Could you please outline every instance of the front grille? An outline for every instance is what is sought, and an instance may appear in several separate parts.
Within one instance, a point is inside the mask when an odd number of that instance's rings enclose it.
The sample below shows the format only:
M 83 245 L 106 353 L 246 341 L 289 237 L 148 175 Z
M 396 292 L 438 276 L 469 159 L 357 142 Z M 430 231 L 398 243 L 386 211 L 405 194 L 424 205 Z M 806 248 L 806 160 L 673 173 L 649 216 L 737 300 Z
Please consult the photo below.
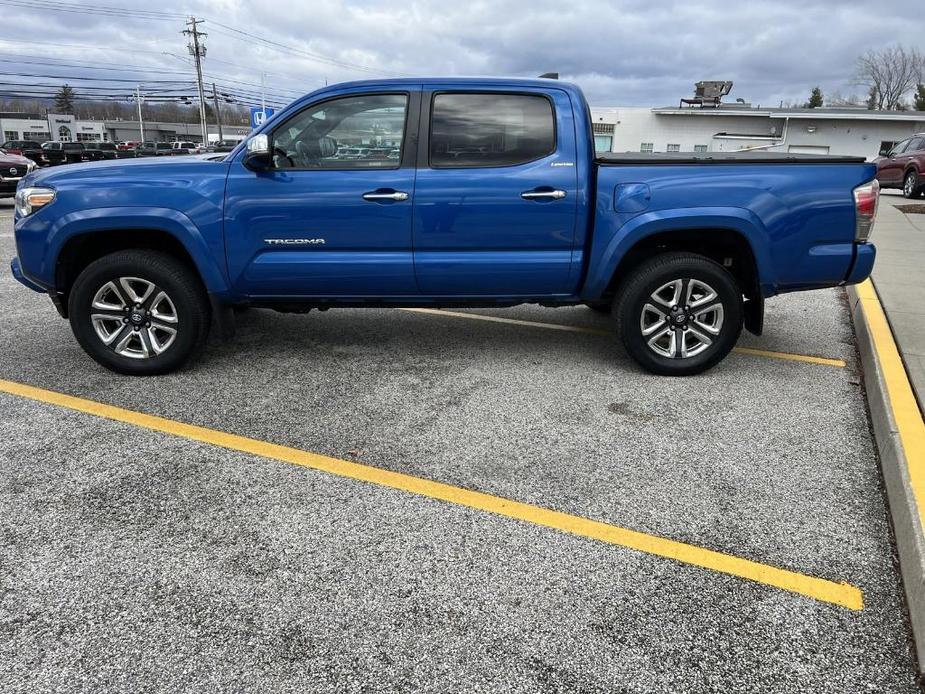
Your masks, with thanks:
M 0 177 L 5 178 L 20 178 L 26 175 L 27 171 L 27 165 L 22 165 L 4 166 L 0 165 Z

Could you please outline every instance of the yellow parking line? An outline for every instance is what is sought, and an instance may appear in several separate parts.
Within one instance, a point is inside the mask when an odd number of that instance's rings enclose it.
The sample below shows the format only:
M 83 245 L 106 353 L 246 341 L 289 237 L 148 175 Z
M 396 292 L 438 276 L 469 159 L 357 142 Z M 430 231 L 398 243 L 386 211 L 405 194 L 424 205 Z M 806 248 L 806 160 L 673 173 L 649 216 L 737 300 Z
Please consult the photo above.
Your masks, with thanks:
M 925 423 L 887 319 L 873 284 L 869 279 L 856 287 L 860 303 L 865 315 L 887 390 L 887 396 L 906 459 L 907 471 L 921 524 L 925 528 Z
M 807 575 L 688 544 L 513 500 L 383 469 L 334 458 L 229 433 L 193 425 L 10 381 L 0 379 L 0 391 L 25 398 L 183 438 L 325 472 L 343 477 L 392 488 L 636 550 L 753 581 L 854 610 L 863 610 L 863 593 L 857 587 Z
M 507 318 L 479 314 L 438 309 L 418 308 L 404 308 L 405 311 L 503 323 L 539 328 L 606 336 L 613 335 L 612 331 L 577 326 Z M 838 359 L 742 347 L 736 347 L 732 350 L 739 353 L 756 356 L 845 368 L 847 362 Z
M 787 360 L 844 368 L 846 367 L 846 362 L 840 359 L 829 358 L 807 355 L 764 350 L 744 347 L 736 347 L 732 350 L 738 353 Z

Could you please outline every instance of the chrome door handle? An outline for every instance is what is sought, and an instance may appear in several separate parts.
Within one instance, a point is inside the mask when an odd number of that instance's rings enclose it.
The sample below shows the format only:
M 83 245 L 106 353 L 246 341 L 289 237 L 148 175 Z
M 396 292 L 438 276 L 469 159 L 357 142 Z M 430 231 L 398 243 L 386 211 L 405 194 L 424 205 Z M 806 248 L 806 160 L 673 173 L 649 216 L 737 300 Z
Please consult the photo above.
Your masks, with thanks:
M 374 201 L 379 200 L 384 200 L 403 201 L 408 199 L 408 193 L 397 191 L 396 192 L 386 193 L 375 193 L 377 192 L 364 193 L 362 196 L 364 200 Z
M 528 200 L 539 199 L 562 199 L 566 197 L 566 191 L 560 190 L 553 190 L 549 191 L 529 191 L 521 193 L 521 197 Z

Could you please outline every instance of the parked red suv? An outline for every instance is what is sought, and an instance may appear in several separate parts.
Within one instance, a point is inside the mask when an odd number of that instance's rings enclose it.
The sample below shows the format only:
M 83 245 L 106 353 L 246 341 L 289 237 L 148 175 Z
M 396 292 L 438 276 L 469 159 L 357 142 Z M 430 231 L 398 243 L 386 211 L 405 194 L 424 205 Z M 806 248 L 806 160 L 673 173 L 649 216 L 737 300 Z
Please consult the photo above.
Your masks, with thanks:
M 909 198 L 917 197 L 925 192 L 925 133 L 920 133 L 898 143 L 875 160 L 878 168 L 877 173 L 877 178 L 882 188 L 898 188 L 902 189 L 904 197 Z

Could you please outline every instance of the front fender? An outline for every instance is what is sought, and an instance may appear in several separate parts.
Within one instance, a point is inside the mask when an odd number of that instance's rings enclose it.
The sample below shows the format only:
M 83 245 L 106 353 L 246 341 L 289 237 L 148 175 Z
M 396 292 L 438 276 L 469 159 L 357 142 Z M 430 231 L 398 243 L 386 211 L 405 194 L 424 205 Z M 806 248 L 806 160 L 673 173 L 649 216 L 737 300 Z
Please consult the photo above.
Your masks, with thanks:
M 738 233 L 749 243 L 756 261 L 758 276 L 764 292 L 773 291 L 771 279 L 774 275 L 767 233 L 757 216 L 747 209 L 731 207 L 699 207 L 652 211 L 632 216 L 599 209 L 595 229 L 594 243 L 586 281 L 582 296 L 583 300 L 592 300 L 599 297 L 604 293 L 620 262 L 634 245 L 659 232 L 702 229 L 707 235 L 710 230 L 730 230 Z
M 53 287 L 57 260 L 65 244 L 74 237 L 95 232 L 118 230 L 130 234 L 132 230 L 154 230 L 169 233 L 184 247 L 192 259 L 208 291 L 213 294 L 226 295 L 229 291 L 229 283 L 224 262 L 224 245 L 221 233 L 211 235 L 210 239 L 205 238 L 198 227 L 183 213 L 174 209 L 158 207 L 108 207 L 74 211 L 45 221 L 29 217 L 20 221 L 17 230 L 17 242 L 22 256 L 41 259 L 33 265 L 41 283 L 49 287 Z M 30 248 L 30 239 L 41 242 L 44 248 Z

